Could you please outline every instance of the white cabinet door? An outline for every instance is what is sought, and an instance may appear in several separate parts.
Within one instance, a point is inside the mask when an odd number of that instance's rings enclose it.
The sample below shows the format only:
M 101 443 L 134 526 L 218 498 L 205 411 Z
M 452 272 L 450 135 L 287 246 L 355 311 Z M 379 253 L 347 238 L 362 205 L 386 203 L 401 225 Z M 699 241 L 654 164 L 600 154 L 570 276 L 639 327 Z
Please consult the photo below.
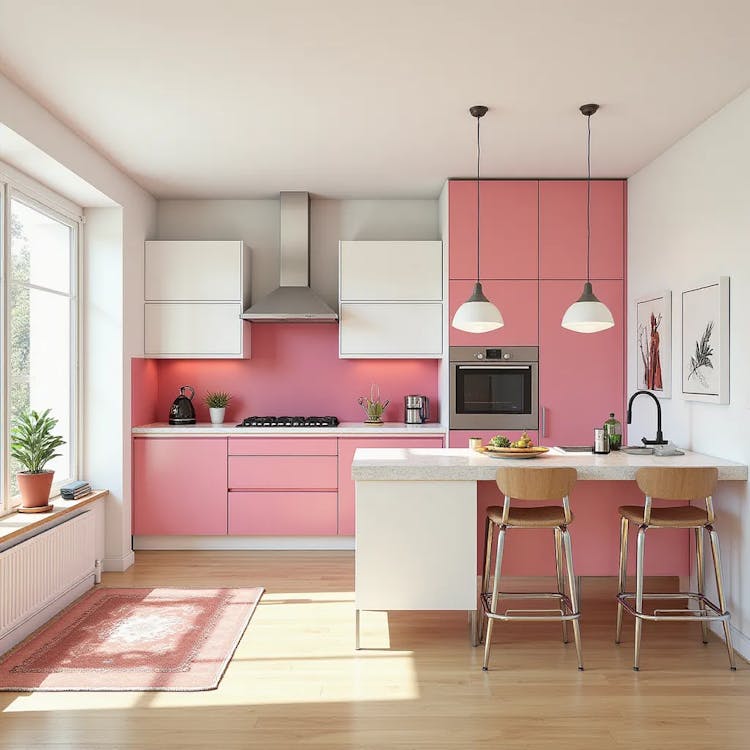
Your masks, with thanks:
M 438 241 L 340 241 L 340 301 L 442 301 L 442 243 Z
M 249 336 L 244 328 L 244 323 L 239 319 L 242 309 L 241 303 L 200 303 L 184 302 L 172 303 L 145 303 L 145 355 L 159 357 L 199 357 L 204 358 L 249 357 Z
M 384 357 L 395 358 L 439 358 L 442 354 L 442 303 L 415 303 L 342 303 L 340 307 L 340 358 Z
M 146 241 L 145 246 L 145 301 L 242 301 L 250 291 L 242 287 L 249 283 L 249 254 L 243 242 L 239 241 Z

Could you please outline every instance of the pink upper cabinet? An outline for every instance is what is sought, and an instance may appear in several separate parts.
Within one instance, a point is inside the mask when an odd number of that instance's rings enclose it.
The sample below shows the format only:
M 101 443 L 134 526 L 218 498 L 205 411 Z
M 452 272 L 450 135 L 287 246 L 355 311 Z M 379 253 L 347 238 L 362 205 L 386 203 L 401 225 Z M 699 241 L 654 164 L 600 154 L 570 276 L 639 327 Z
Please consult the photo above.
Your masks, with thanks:
M 480 205 L 481 225 L 481 279 L 536 279 L 538 274 L 538 181 L 524 181 L 482 180 L 481 185 Z M 476 216 L 477 182 L 468 180 L 449 182 L 449 279 L 476 279 L 476 264 L 477 220 Z
M 612 328 L 598 333 L 584 334 L 563 329 L 560 324 L 565 310 L 581 294 L 582 280 L 544 280 L 540 285 L 540 359 L 539 372 L 540 394 L 540 443 L 544 445 L 591 445 L 593 441 L 593 428 L 601 427 L 611 411 L 623 422 L 624 396 L 624 354 L 625 348 L 623 302 L 623 282 L 618 280 L 599 280 L 594 283 L 594 292 L 611 310 L 616 325 Z
M 454 346 L 527 346 L 536 345 L 538 341 L 538 280 L 510 280 L 506 281 L 490 280 L 483 282 L 483 290 L 488 299 L 496 305 L 502 314 L 505 324 L 502 328 L 482 334 L 470 333 L 450 327 L 450 321 L 458 308 L 470 296 L 474 282 L 466 280 L 450 280 L 449 285 L 449 345 Z
M 539 191 L 539 261 L 540 277 L 544 279 L 583 279 L 586 275 L 586 204 L 587 188 L 585 180 L 570 181 L 541 181 Z M 593 181 L 591 187 L 591 278 L 624 278 L 624 182 L 619 180 L 606 181 Z

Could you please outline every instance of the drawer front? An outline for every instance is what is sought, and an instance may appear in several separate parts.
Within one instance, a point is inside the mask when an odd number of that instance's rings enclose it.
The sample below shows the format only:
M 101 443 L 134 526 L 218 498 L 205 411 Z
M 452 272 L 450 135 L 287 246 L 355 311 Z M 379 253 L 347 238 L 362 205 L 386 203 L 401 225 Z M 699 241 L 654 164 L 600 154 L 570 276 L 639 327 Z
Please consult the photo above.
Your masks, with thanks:
M 337 494 L 333 492 L 230 492 L 228 502 L 229 522 L 228 520 L 229 535 L 243 535 L 290 536 L 297 535 L 320 536 L 336 536 L 337 526 Z
M 314 456 L 337 456 L 337 438 L 332 438 L 280 437 L 276 438 L 246 437 L 228 439 L 229 456 L 301 456 L 305 455 Z
M 338 461 L 336 456 L 275 456 L 229 456 L 229 489 L 244 489 L 335 490 L 337 486 L 337 469 Z

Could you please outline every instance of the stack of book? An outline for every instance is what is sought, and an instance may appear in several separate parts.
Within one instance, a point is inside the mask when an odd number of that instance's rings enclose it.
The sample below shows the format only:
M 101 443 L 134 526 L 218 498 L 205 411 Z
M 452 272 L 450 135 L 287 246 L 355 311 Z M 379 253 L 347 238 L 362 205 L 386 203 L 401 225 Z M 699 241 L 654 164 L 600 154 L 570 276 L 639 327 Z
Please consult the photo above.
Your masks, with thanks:
M 76 500 L 91 493 L 91 487 L 89 482 L 80 480 L 72 482 L 61 487 L 60 491 L 61 497 L 65 500 Z

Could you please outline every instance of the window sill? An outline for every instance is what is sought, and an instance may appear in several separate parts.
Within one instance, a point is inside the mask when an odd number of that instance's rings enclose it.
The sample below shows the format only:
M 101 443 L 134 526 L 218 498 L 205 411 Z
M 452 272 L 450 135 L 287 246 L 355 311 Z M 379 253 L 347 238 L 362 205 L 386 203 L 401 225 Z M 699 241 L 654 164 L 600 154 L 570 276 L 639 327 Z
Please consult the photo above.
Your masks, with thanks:
M 52 498 L 50 502 L 53 503 L 53 510 L 44 513 L 32 514 L 25 514 L 13 512 L 0 518 L 0 545 L 5 543 L 32 530 L 43 527 L 87 505 L 102 499 L 108 495 L 108 490 L 97 490 L 84 497 L 74 501 L 66 501 L 59 497 Z

